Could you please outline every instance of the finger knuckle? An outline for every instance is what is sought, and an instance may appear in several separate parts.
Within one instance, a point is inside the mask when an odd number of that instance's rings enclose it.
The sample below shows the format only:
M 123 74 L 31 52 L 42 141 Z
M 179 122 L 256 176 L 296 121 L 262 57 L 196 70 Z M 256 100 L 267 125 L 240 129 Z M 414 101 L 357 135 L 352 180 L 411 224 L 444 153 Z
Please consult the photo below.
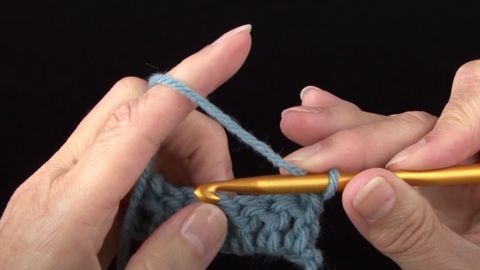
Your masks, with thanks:
M 480 90 L 480 60 L 476 60 L 467 63 L 461 66 L 457 71 L 454 82 L 454 87 L 449 103 L 460 103 L 460 105 L 464 103 L 477 104 L 479 100 Z
M 449 151 L 453 151 L 453 153 L 459 153 L 459 148 L 470 152 L 466 154 L 472 154 L 476 151 L 480 135 L 480 127 L 477 122 L 480 121 L 480 116 L 474 112 L 480 112 L 480 103 L 472 101 L 464 102 L 452 97 L 447 105 L 449 109 L 444 111 L 441 117 L 441 125 L 436 125 L 436 133 L 431 135 L 433 136 L 441 134 L 449 134 L 449 144 L 443 147 L 450 147 Z
M 112 92 L 118 93 L 122 95 L 126 95 L 127 98 L 136 98 L 144 94 L 147 88 L 147 84 L 146 81 L 137 77 L 125 77 L 121 79 L 112 87 Z
M 133 99 L 126 102 L 116 109 L 107 122 L 102 133 L 97 140 L 97 143 L 103 143 L 110 144 L 112 138 L 123 138 L 129 135 L 140 137 L 141 141 L 153 146 L 157 149 L 165 138 L 155 138 L 143 129 L 139 128 L 142 124 L 142 111 L 144 111 L 145 103 L 145 98 L 136 98 L 138 99 Z
M 430 126 L 434 124 L 436 121 L 436 117 L 426 112 L 422 111 L 408 111 L 395 116 L 397 117 L 404 121 L 408 123 L 418 123 L 422 125 L 426 125 Z
M 451 132 L 453 131 L 458 132 L 458 137 L 461 138 L 461 141 L 466 142 L 465 140 L 471 140 L 479 137 L 478 136 L 480 131 L 478 127 L 477 120 L 474 115 L 469 112 L 474 111 L 480 111 L 480 106 L 477 108 L 471 108 L 476 105 L 468 103 L 464 103 L 459 106 L 452 106 L 452 109 L 446 111 L 441 117 L 442 122 L 442 126 L 437 127 L 443 132 Z
M 474 60 L 466 63 L 461 66 L 457 71 L 456 75 L 457 77 L 468 78 L 472 78 L 476 79 L 477 83 L 480 79 L 480 60 Z
M 429 245 L 434 242 L 432 241 L 435 230 L 435 219 L 430 211 L 425 206 L 417 209 L 412 209 L 407 215 L 400 215 L 393 220 L 388 226 L 389 228 L 379 235 L 375 242 L 376 242 L 380 250 L 389 255 L 399 257 L 397 256 L 411 257 L 429 248 Z
M 126 102 L 116 109 L 107 122 L 105 126 L 105 132 L 110 135 L 122 135 L 138 122 L 139 114 L 138 103 L 138 99 L 133 99 L 135 100 L 130 100 Z
M 457 111 L 464 116 L 468 116 L 479 111 L 480 107 L 480 60 L 474 60 L 463 65 L 458 69 L 455 78 L 454 87 L 449 101 L 447 105 L 453 111 Z

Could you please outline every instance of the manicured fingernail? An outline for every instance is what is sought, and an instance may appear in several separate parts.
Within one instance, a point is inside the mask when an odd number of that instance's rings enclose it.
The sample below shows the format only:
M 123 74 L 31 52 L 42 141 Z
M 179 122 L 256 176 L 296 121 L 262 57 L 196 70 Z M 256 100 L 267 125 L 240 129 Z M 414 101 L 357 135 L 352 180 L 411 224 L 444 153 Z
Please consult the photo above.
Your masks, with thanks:
M 211 46 L 214 46 L 225 40 L 229 37 L 233 36 L 241 32 L 245 31 L 250 32 L 252 27 L 251 24 L 245 24 L 247 25 L 243 25 L 231 30 L 224 34 L 211 44 Z
M 292 153 L 286 157 L 285 156 L 285 160 L 292 161 L 302 161 L 307 159 L 313 156 L 320 151 L 321 146 L 320 143 L 315 143 L 315 144 L 302 148 Z
M 219 167 L 209 178 L 203 180 L 207 181 L 205 182 L 212 181 L 223 181 L 233 179 L 234 177 L 232 169 L 231 170 L 229 165 L 228 168 L 223 168 L 223 169 Z
M 315 91 L 319 91 L 320 89 L 314 86 L 307 86 L 301 90 L 300 95 L 300 99 L 303 100 L 305 96 L 308 93 L 306 92 Z
M 352 203 L 354 207 L 365 220 L 369 222 L 373 222 L 382 218 L 391 211 L 395 204 L 396 200 L 394 191 L 392 187 L 385 178 L 378 176 L 370 180 L 370 181 L 357 191 Z
M 425 139 L 421 139 L 421 140 L 414 144 L 408 147 L 396 155 L 387 163 L 386 168 L 389 168 L 400 163 L 400 162 L 404 161 L 411 156 L 416 152 L 417 152 L 426 145 L 426 141 Z
M 302 106 L 296 106 L 298 107 L 293 107 L 286 109 L 282 111 L 281 115 L 282 119 L 284 117 L 286 113 L 291 112 L 299 112 L 314 113 L 318 113 L 322 112 L 322 110 L 321 108 Z
M 197 207 L 183 223 L 180 230 L 182 237 L 188 241 L 195 249 L 198 253 L 199 257 L 203 258 L 209 254 L 213 250 L 220 245 L 225 233 L 226 221 L 225 217 L 219 208 L 210 204 L 203 204 Z

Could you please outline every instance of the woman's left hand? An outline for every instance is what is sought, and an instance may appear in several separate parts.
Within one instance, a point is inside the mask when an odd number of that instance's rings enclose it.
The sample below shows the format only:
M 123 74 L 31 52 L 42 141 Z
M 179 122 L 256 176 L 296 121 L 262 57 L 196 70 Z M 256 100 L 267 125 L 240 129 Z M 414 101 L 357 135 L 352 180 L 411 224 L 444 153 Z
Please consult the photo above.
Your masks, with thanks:
M 170 179 L 185 183 L 196 184 L 206 181 L 231 178 L 231 165 L 225 133 L 216 122 L 193 110 L 195 106 L 175 90 L 159 85 L 147 91 L 146 81 L 134 78 L 127 78 L 118 82 L 85 118 L 59 151 L 15 191 L 0 221 L 0 269 L 95 269 L 106 268 L 116 252 L 121 216 L 119 212 L 121 202 L 127 195 L 151 159 L 158 151 L 162 168 Z M 197 203 L 184 208 L 155 230 L 137 251 L 128 264 L 127 269 L 205 269 L 221 247 L 226 233 L 226 218 L 220 209 L 213 205 Z M 249 51 L 251 40 L 248 25 L 228 33 L 219 40 L 186 59 L 168 73 L 206 96 L 235 73 L 243 63 Z

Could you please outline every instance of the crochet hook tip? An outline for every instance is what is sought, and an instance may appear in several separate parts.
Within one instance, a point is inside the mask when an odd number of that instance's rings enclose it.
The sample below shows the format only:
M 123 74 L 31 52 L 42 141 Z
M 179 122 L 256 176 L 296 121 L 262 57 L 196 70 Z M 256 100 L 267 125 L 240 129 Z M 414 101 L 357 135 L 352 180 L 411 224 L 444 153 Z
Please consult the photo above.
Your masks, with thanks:
M 320 192 L 325 189 L 329 184 L 329 178 L 327 174 L 317 174 L 313 175 L 298 176 L 288 175 L 272 175 L 251 177 L 227 180 L 207 183 L 199 186 L 195 189 L 194 194 L 199 201 L 216 204 L 220 201 L 220 197 L 216 193 L 217 191 L 232 192 L 243 194 L 280 194 L 293 193 L 316 192 Z
M 306 193 L 304 192 L 315 193 L 324 192 L 329 185 L 329 174 L 311 174 L 303 176 L 278 175 L 262 176 L 252 177 L 207 183 L 200 186 L 195 189 L 194 193 L 199 201 L 216 204 L 220 201 L 220 197 L 215 192 L 220 191 L 237 192 L 245 194 L 277 194 Z M 424 171 L 398 171 L 392 172 L 412 186 L 441 185 L 480 184 L 480 164 L 456 166 L 440 169 Z M 342 190 L 346 185 L 357 173 L 344 172 L 339 175 L 337 181 L 338 186 L 336 190 Z
M 213 185 L 209 184 L 211 185 L 203 185 L 199 186 L 194 190 L 194 194 L 197 199 L 198 200 L 207 203 L 216 204 L 220 201 L 220 197 L 215 194 L 217 185 Z

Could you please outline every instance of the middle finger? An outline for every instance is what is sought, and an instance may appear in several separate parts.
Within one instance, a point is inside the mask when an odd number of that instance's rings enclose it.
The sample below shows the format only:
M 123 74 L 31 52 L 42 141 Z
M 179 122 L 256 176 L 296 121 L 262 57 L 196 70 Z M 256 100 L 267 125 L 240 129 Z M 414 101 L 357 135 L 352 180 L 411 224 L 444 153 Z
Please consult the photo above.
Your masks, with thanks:
M 436 117 L 430 115 L 424 112 L 407 112 L 402 114 L 387 117 L 383 120 L 339 131 L 328 137 L 324 140 L 296 151 L 285 158 L 289 161 L 311 172 L 322 172 L 334 167 L 346 171 L 354 172 L 373 167 L 384 166 L 390 159 L 394 155 L 407 146 L 416 141 L 432 129 L 436 121 Z

